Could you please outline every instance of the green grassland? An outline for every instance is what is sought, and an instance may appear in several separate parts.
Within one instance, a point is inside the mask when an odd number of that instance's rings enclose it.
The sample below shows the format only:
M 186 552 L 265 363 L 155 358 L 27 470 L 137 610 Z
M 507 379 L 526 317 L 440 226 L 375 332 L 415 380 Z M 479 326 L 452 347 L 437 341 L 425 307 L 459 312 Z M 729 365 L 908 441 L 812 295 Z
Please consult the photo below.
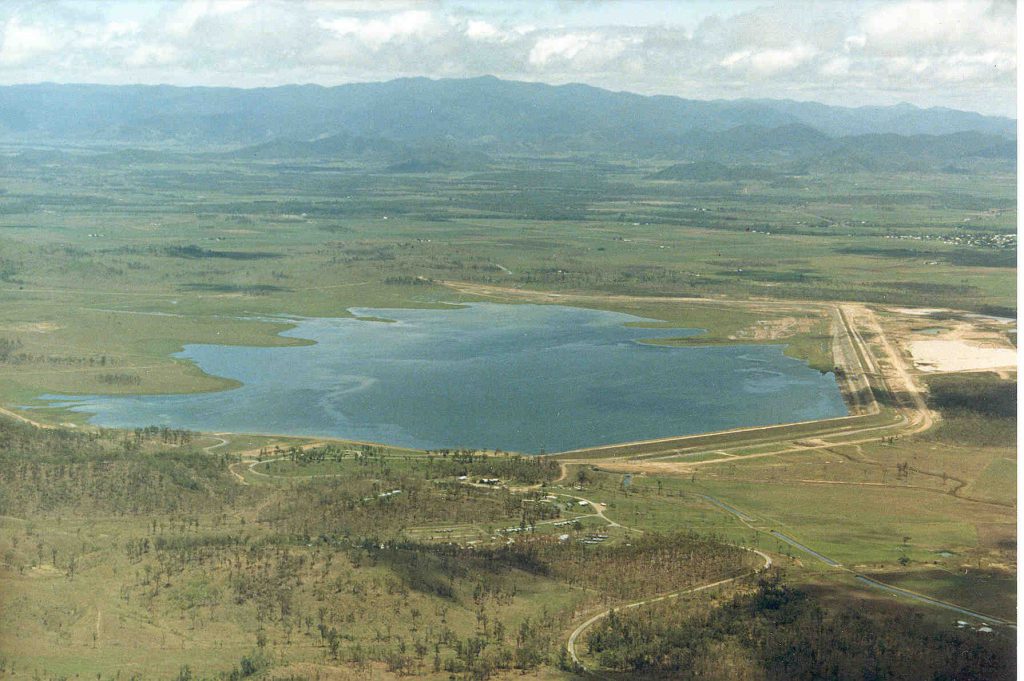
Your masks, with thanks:
M 37 428 L 0 419 L 0 552 L 4 599 L 0 611 L 0 661 L 9 678 L 136 675 L 140 678 L 176 678 L 185 667 L 197 678 L 311 678 L 345 672 L 388 679 L 411 675 L 427 678 L 573 677 L 561 646 L 575 623 L 601 608 L 752 569 L 755 556 L 730 546 L 757 547 L 771 553 L 794 589 L 829 587 L 828 612 L 864 611 L 870 620 L 862 625 L 889 631 L 887 611 L 871 614 L 883 598 L 768 534 L 774 528 L 876 579 L 1012 618 L 1015 588 L 1005 561 L 1013 557 L 1013 507 L 974 502 L 951 493 L 953 476 L 988 487 L 1006 450 L 980 451 L 968 460 L 965 447 L 926 452 L 914 441 L 849 448 L 850 459 L 827 451 L 708 466 L 695 476 L 623 475 L 589 464 L 560 465 L 556 459 L 476 452 L 418 452 L 332 442 L 302 449 L 278 441 L 245 439 L 259 475 L 238 481 L 227 468 L 238 463 L 237 454 L 208 448 L 211 437 L 160 431 L 81 433 Z M 918 611 L 917 626 L 933 627 L 936 637 L 954 636 L 949 613 L 899 600 L 886 606 L 901 616 Z M 802 483 L 808 478 L 892 482 L 879 488 Z M 915 464 L 908 481 L 897 477 L 898 463 L 909 456 Z M 946 481 L 922 471 L 924 462 L 949 468 Z M 722 499 L 751 519 L 745 523 L 710 499 Z M 971 645 L 1003 645 L 1002 633 L 993 639 L 971 639 Z M 473 484 L 477 477 L 501 476 L 498 486 Z M 581 542 L 596 534 L 607 538 L 593 546 Z M 750 664 L 750 649 L 730 653 Z M 695 616 L 708 606 L 686 601 Z
M 827 321 L 817 303 L 841 300 L 1015 314 L 1015 249 L 983 245 L 983 237 L 1016 232 L 1015 176 L 1004 169 L 980 166 L 975 173 L 805 175 L 788 182 L 670 182 L 648 179 L 658 167 L 585 163 L 567 159 L 505 159 L 484 173 L 387 174 L 354 163 L 288 164 L 197 156 L 106 165 L 84 159 L 0 167 L 0 402 L 48 423 L 77 423 L 78 428 L 36 429 L 0 418 L 0 677 L 25 678 L 437 678 L 573 678 L 561 648 L 573 626 L 600 609 L 752 568 L 755 562 L 739 545 L 769 550 L 789 581 L 829 608 L 917 612 L 939 641 L 952 624 L 949 612 L 880 595 L 768 534 L 775 529 L 866 575 L 1011 620 L 1015 612 L 1015 407 L 1007 380 L 980 375 L 929 378 L 932 406 L 943 414 L 939 426 L 917 436 L 831 446 L 745 460 L 704 452 L 739 443 L 737 435 L 697 440 L 674 460 L 705 462 L 690 475 L 622 475 L 593 463 L 568 465 L 564 479 L 557 460 L 401 450 L 347 442 L 297 450 L 303 439 L 82 428 L 84 416 L 44 407 L 43 393 L 160 393 L 223 390 L 233 385 L 172 356 L 186 344 L 295 345 L 306 341 L 280 335 L 297 316 L 352 316 L 354 308 L 441 307 L 482 300 L 522 302 L 499 288 L 562 294 L 561 302 L 637 314 L 640 326 L 704 329 L 676 344 L 777 343 L 820 370 L 832 368 Z M 708 643 L 699 660 L 732 655 L 754 676 L 766 669 L 752 651 L 726 638 Z M 765 440 L 829 437 L 816 425 L 765 432 Z M 494 286 L 493 292 L 461 293 L 445 281 Z M 729 454 L 766 453 L 766 443 L 751 440 Z M 886 407 L 871 423 L 891 424 L 895 413 Z M 881 629 L 901 630 L 883 611 Z M 473 483 L 488 476 L 502 479 L 497 487 Z M 741 522 L 722 502 L 751 518 Z
M 939 415 L 939 425 L 919 435 L 855 439 L 852 444 L 828 444 L 828 436 L 806 443 L 815 446 L 778 453 L 780 445 L 754 445 L 715 452 L 715 437 L 697 438 L 696 455 L 656 456 L 646 468 L 644 457 L 622 460 L 649 472 L 630 475 L 629 483 L 599 451 L 590 463 L 577 463 L 607 498 L 609 516 L 637 527 L 657 530 L 680 525 L 779 553 L 809 576 L 818 573 L 851 589 L 864 588 L 844 581 L 843 570 L 873 576 L 881 581 L 1011 620 L 1016 618 L 1016 467 L 1015 463 L 1016 383 L 990 374 L 954 374 L 928 377 L 929 404 Z M 770 534 L 778 531 L 842 564 L 834 569 Z M 699 464 L 687 472 L 657 468 L 661 462 Z M 779 430 L 779 441 L 799 443 L 790 427 Z M 743 515 L 742 519 L 722 507 L 722 503 Z
M 1005 618 L 1015 617 L 1015 514 L 1012 494 L 1007 500 L 1010 448 L 968 446 L 936 434 L 797 452 L 748 460 L 717 460 L 691 476 L 623 475 L 594 464 L 559 464 L 557 459 L 463 452 L 417 452 L 341 442 L 298 449 L 296 440 L 199 436 L 173 431 L 47 431 L 3 420 L 0 475 L 4 603 L 0 611 L 0 660 L 12 678 L 137 673 L 140 678 L 173 678 L 186 670 L 200 678 L 312 677 L 337 671 L 389 679 L 402 676 L 483 678 L 509 673 L 530 678 L 571 678 L 560 643 L 587 612 L 751 567 L 751 553 L 730 553 L 730 544 L 769 551 L 795 589 L 828 589 L 821 605 L 829 617 L 853 610 L 868 617 L 857 626 L 876 632 L 927 630 L 951 645 L 1000 646 L 1006 639 L 957 634 L 947 611 L 885 598 L 769 534 L 775 529 L 873 578 Z M 993 405 L 1004 384 L 945 382 L 950 384 L 932 396 L 953 417 L 963 389 L 981 390 L 979 404 Z M 757 652 L 733 643 L 707 652 L 758 669 Z M 244 450 L 260 476 L 247 471 L 242 485 L 229 471 Z M 1009 416 L 988 405 L 978 417 L 995 424 Z M 664 563 L 657 555 L 674 545 L 685 552 Z M 685 600 L 697 618 L 711 605 Z M 908 630 L 899 623 L 910 611 L 921 615 Z M 477 477 L 500 477 L 499 486 L 473 484 Z M 724 502 L 749 518 L 745 523 L 719 505 Z M 591 547 L 579 542 L 597 534 L 608 538 Z
M 0 607 L 0 660 L 6 678 L 136 675 L 140 678 L 173 678 L 187 665 L 198 678 L 229 677 L 253 666 L 263 670 L 329 670 L 340 666 L 391 677 L 413 674 L 446 679 L 450 673 L 481 679 L 511 669 L 539 678 L 558 670 L 563 633 L 580 612 L 659 590 L 680 588 L 754 567 L 751 554 L 708 537 L 678 532 L 642 535 L 610 528 L 605 546 L 587 546 L 578 540 L 607 528 L 570 497 L 574 492 L 553 484 L 561 468 L 549 459 L 457 453 L 399 453 L 368 447 L 356 455 L 329 445 L 295 452 L 286 465 L 320 471 L 329 459 L 345 476 L 300 482 L 282 470 L 263 485 L 242 485 L 227 472 L 233 456 L 203 452 L 184 434 L 176 447 L 159 435 L 107 431 L 96 435 L 41 429 L 0 419 L 3 464 L 0 485 L 4 598 Z M 428 540 L 420 530 L 427 525 L 437 532 L 470 525 L 489 528 L 475 547 Z M 454 473 L 492 474 L 501 471 L 508 481 L 537 481 L 522 491 L 460 483 Z M 545 529 L 545 522 L 563 519 L 566 542 Z M 561 495 L 549 503 L 544 485 Z
M 585 303 L 708 332 L 681 343 L 784 342 L 789 353 L 825 370 L 831 366 L 821 324 L 813 324 L 779 340 L 753 338 L 752 325 L 780 315 L 711 304 L 714 298 L 813 300 L 839 299 L 997 311 L 1015 308 L 1014 252 L 950 240 L 1015 232 L 1014 177 L 989 169 L 979 176 L 861 174 L 799 177 L 789 188 L 758 181 L 720 183 L 651 181 L 648 168 L 574 166 L 565 160 L 507 160 L 488 173 L 384 174 L 342 162 L 331 166 L 231 161 L 214 155 L 196 155 L 173 162 L 141 159 L 121 167 L 82 159 L 0 168 L 6 191 L 0 197 L 0 337 L 11 344 L 10 357 L 0 363 L 4 401 L 25 403 L 41 393 L 186 392 L 227 388 L 230 383 L 168 357 L 187 343 L 274 345 L 302 342 L 279 336 L 290 316 L 348 316 L 352 307 L 436 307 L 480 298 L 451 290 L 437 282 L 451 280 L 559 292 L 676 296 L 708 299 L 708 304 L 687 306 L 666 301 Z

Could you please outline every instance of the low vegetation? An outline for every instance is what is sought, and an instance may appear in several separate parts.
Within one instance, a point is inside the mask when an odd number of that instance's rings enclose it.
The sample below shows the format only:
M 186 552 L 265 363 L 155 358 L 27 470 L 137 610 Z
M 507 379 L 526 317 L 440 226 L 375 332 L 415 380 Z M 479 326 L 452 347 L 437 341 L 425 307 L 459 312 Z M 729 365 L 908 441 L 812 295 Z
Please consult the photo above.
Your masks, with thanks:
M 803 679 L 955 679 L 975 681 L 1009 680 L 1016 677 L 1012 640 L 969 629 L 940 628 L 912 613 L 888 608 L 852 606 L 849 602 L 823 604 L 816 596 L 787 584 L 777 571 L 764 574 L 750 592 L 729 599 L 693 604 L 688 608 L 659 604 L 641 611 L 615 611 L 599 623 L 586 639 L 587 650 L 603 667 L 643 678 L 701 679 L 725 673 L 727 678 Z
M 361 444 L 245 435 L 203 435 L 169 428 L 103 429 L 87 425 L 87 415 L 54 406 L 53 396 L 203 392 L 238 387 L 179 358 L 185 344 L 295 346 L 309 342 L 283 334 L 296 317 L 346 317 L 362 308 L 439 307 L 479 300 L 574 304 L 635 314 L 638 326 L 703 330 L 667 341 L 676 345 L 775 344 L 824 373 L 834 369 L 832 321 L 819 303 L 838 300 L 1016 315 L 1016 178 L 1010 120 L 970 134 L 856 135 L 829 117 L 773 129 L 756 125 L 666 137 L 663 122 L 605 128 L 555 114 L 545 137 L 524 141 L 520 129 L 427 145 L 445 135 L 423 123 L 421 98 L 410 104 L 417 126 L 394 117 L 390 135 L 423 134 L 406 142 L 334 131 L 309 139 L 216 136 L 225 126 L 193 126 L 177 116 L 136 117 L 165 93 L 132 91 L 130 102 L 79 124 L 54 85 L 23 109 L 41 125 L 10 127 L 0 166 L 0 402 L 46 428 L 0 416 L 0 679 L 130 681 L 145 679 L 398 679 L 575 678 L 564 641 L 578 624 L 614 606 L 581 640 L 587 664 L 624 677 L 758 679 L 1001 679 L 1011 677 L 1015 651 L 1006 629 L 957 628 L 958 615 L 901 598 L 883 606 L 846 569 L 1008 620 L 1016 618 L 1016 382 L 983 373 L 929 377 L 930 406 L 943 416 L 937 427 L 914 436 L 873 429 L 844 440 L 843 430 L 892 426 L 896 401 L 878 384 L 879 415 L 768 431 L 752 442 L 734 434 L 693 438 L 683 452 L 621 447 L 588 461 L 452 449 L 424 452 Z M 638 600 L 752 572 L 761 561 L 743 546 L 766 550 L 786 572 L 659 604 L 625 609 Z M 506 122 L 522 119 L 518 98 L 466 97 L 466 83 L 438 81 L 449 100 L 507 107 Z M 599 122 L 607 108 L 580 106 L 575 94 L 563 104 Z M 779 538 L 783 533 L 841 564 L 835 568 Z M 159 147 L 159 133 L 177 144 L 217 145 L 196 153 Z M 90 133 L 56 151 L 61 126 Z M 486 79 L 468 84 L 490 91 L 500 85 Z M 394 110 L 396 91 L 376 94 Z
M 933 437 L 948 439 L 960 443 L 988 446 L 1014 447 L 1016 443 L 1017 383 L 992 374 L 975 374 L 954 374 L 930 377 L 927 381 L 929 406 L 941 412 L 943 420 Z
M 331 461 L 346 468 L 343 476 L 309 479 L 272 475 L 261 485 L 242 485 L 228 470 L 236 458 L 195 448 L 192 434 L 159 428 L 84 432 L 40 428 L 0 418 L 0 511 L 3 515 L 4 606 L 0 607 L 0 647 L 5 673 L 57 679 L 74 672 L 114 679 L 123 661 L 149 660 L 140 678 L 242 678 L 302 664 L 384 670 L 391 674 L 486 679 L 506 669 L 532 672 L 561 665 L 563 633 L 581 609 L 666 588 L 678 588 L 750 568 L 749 554 L 712 537 L 679 532 L 630 538 L 613 532 L 606 546 L 581 541 L 589 536 L 573 506 L 537 488 L 523 491 L 457 480 L 465 472 L 551 482 L 560 468 L 546 459 L 463 452 L 418 453 L 332 446 L 284 449 L 284 463 L 301 468 Z M 408 530 L 425 525 L 490 527 L 478 545 L 416 540 Z M 560 535 L 543 530 L 564 519 Z M 517 528 L 515 538 L 499 528 Z

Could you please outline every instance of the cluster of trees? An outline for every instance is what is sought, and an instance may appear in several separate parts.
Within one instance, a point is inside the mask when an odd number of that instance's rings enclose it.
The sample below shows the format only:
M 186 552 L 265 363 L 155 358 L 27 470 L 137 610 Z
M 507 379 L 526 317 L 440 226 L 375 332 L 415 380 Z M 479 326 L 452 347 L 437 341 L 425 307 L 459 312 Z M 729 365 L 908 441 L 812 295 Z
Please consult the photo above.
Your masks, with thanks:
M 132 432 L 135 442 L 140 444 L 146 441 L 157 441 L 162 444 L 181 445 L 187 445 L 191 443 L 196 435 L 193 431 L 182 429 L 176 429 L 163 426 L 154 426 L 135 428 Z
M 649 533 L 633 538 L 629 542 L 597 547 L 574 542 L 559 542 L 550 538 L 538 537 L 525 544 L 536 547 L 536 559 L 549 566 L 552 575 L 568 584 L 594 590 L 602 594 L 606 600 L 618 600 L 670 591 L 744 572 L 755 564 L 755 557 L 748 552 L 724 543 L 719 538 L 687 532 Z
M 0 418 L 0 513 L 25 517 L 96 512 L 115 514 L 169 514 L 187 510 L 195 512 L 220 512 L 247 491 L 230 480 L 224 455 L 214 456 L 180 446 L 190 444 L 194 434 L 187 431 L 156 427 L 125 431 L 108 430 L 79 432 L 66 429 L 46 429 Z
M 1017 421 L 1017 381 L 1005 380 L 991 373 L 970 373 L 972 374 L 934 376 L 927 380 L 929 391 L 928 398 L 929 406 L 942 412 L 944 420 L 932 436 L 975 445 L 1013 447 L 1016 443 Z
M 311 448 L 304 448 L 296 446 L 291 446 L 282 453 L 279 449 L 275 453 L 286 457 L 293 463 L 300 465 L 306 465 L 328 461 L 341 461 L 349 452 L 348 448 L 344 448 L 334 445 L 324 445 Z M 262 451 L 260 456 L 265 456 Z
M 239 663 L 228 672 L 220 677 L 224 681 L 240 681 L 254 676 L 272 667 L 272 661 L 262 651 L 258 650 L 242 657 Z M 173 681 L 199 681 L 199 677 L 195 675 L 190 665 L 183 665 Z M 134 681 L 138 677 L 134 674 L 130 677 L 130 681 Z
M 468 549 L 452 544 L 427 544 L 404 540 L 381 541 L 371 538 L 346 543 L 353 562 L 367 561 L 371 564 L 385 563 L 414 590 L 453 599 L 452 583 L 468 575 L 486 573 L 492 577 L 517 571 L 553 579 L 600 594 L 608 601 L 674 590 L 748 570 L 756 559 L 748 552 L 722 543 L 717 539 L 690 533 L 677 532 L 665 534 L 649 533 L 630 542 L 597 547 L 569 541 L 560 541 L 552 535 L 522 535 L 514 543 Z M 493 587 L 489 593 L 502 600 L 501 587 Z
M 108 456 L 116 437 L 111 431 L 89 431 L 85 432 L 68 429 L 42 429 L 29 424 L 9 418 L 0 418 L 0 457 L 7 462 L 26 460 L 69 463 L 91 460 Z M 8 466 L 0 466 L 1 472 Z
M 1015 381 L 1007 381 L 993 374 L 972 374 L 964 375 L 935 376 L 928 380 L 930 406 L 954 415 L 961 413 L 972 413 L 998 418 L 1015 418 L 1017 413 L 1017 386 Z
M 655 605 L 633 611 L 614 612 L 592 629 L 585 644 L 605 668 L 638 674 L 679 678 L 701 678 L 699 672 L 712 661 L 716 669 L 750 669 L 753 676 L 771 679 L 956 679 L 966 681 L 994 681 L 1014 678 L 1012 640 L 1001 635 L 939 627 L 912 610 L 901 608 L 889 612 L 824 604 L 807 593 L 786 585 L 778 570 L 763 573 L 755 588 L 721 604 L 682 608 L 677 605 Z
M 56 463 L 20 460 L 4 461 L 6 457 L 0 456 L 0 513 L 23 516 L 52 515 L 67 511 L 83 512 L 89 510 L 115 514 L 173 513 L 182 510 L 219 510 L 239 496 L 222 477 L 222 470 L 215 462 L 190 452 L 166 452 L 159 455 L 141 455 L 137 458 L 103 460 L 80 463 Z
M 99 375 L 97 379 L 100 383 L 123 386 L 128 385 L 140 385 L 142 381 L 138 374 L 118 372 L 119 373 L 107 373 Z
M 374 661 L 401 675 L 444 672 L 461 678 L 485 680 L 500 672 L 533 670 L 542 665 L 566 665 L 562 648 L 564 632 L 574 617 L 572 609 L 549 609 L 530 605 L 536 611 L 511 623 L 504 613 L 524 607 L 540 580 L 576 584 L 598 592 L 610 584 L 595 571 L 583 570 L 583 581 L 576 577 L 581 557 L 600 560 L 601 567 L 631 585 L 624 593 L 647 588 L 642 572 L 651 570 L 664 581 L 670 568 L 658 569 L 659 564 L 671 559 L 676 573 L 687 573 L 695 579 L 732 570 L 734 557 L 716 549 L 716 542 L 691 535 L 652 536 L 625 547 L 589 547 L 540 536 L 520 539 L 512 544 L 474 548 L 372 538 L 306 539 L 275 534 L 207 530 L 131 542 L 125 549 L 140 560 L 126 595 L 148 609 L 174 606 L 197 627 L 212 626 L 222 610 L 248 613 L 244 618 L 253 623 L 256 647 L 262 654 L 269 646 L 318 645 L 325 660 L 364 669 Z M 677 577 L 663 586 L 682 583 Z
M 295 445 L 284 448 L 276 445 L 272 448 L 265 447 L 260 449 L 258 457 L 260 461 L 270 458 L 281 459 L 286 459 L 294 464 L 302 466 L 326 461 L 339 462 L 350 456 L 363 465 L 375 465 L 386 467 L 390 458 L 383 447 L 367 444 L 342 446 L 331 444 L 326 444 L 313 447 L 303 447 Z
M 253 661 L 270 659 L 268 646 L 318 645 L 324 660 L 366 670 L 374 661 L 401 675 L 443 671 L 469 679 L 487 679 L 499 670 L 528 670 L 556 660 L 562 632 L 571 619 L 571 612 L 544 609 L 511 623 L 503 614 L 511 606 L 524 607 L 519 586 L 530 578 L 512 565 L 517 560 L 513 551 L 468 551 L 454 547 L 370 539 L 320 540 L 307 544 L 290 537 L 244 532 L 189 532 L 180 527 L 178 533 L 136 539 L 125 545 L 136 569 L 121 592 L 124 599 L 150 611 L 175 612 L 191 620 L 193 628 L 215 627 L 219 617 L 240 618 L 251 623 L 257 652 L 249 657 Z M 534 575 L 543 571 L 543 566 L 532 565 Z M 237 679 L 244 665 L 232 671 Z
M 5 363 L 9 362 L 16 352 L 22 348 L 23 344 L 20 339 L 0 338 L 0 363 Z
M 501 479 L 502 481 L 529 484 L 548 482 L 558 478 L 561 470 L 558 462 L 545 456 L 526 456 L 496 452 L 492 456 L 473 450 L 451 450 L 443 449 L 429 452 L 425 465 L 424 474 L 427 479 L 462 476 L 462 475 Z
M 450 482 L 425 480 L 421 475 L 395 472 L 388 467 L 366 465 L 355 469 L 348 475 L 300 484 L 284 493 L 280 493 L 260 510 L 257 520 L 277 532 L 309 537 L 330 536 L 395 538 L 407 527 L 435 523 L 489 523 L 498 527 L 521 521 L 531 522 L 557 516 L 557 508 L 552 505 L 536 503 L 542 495 L 538 492 L 521 494 L 502 489 L 484 489 Z
M 42 364 L 65 367 L 101 367 L 112 366 L 118 363 L 114 358 L 104 355 L 77 356 L 46 354 L 37 354 L 26 352 L 16 352 L 21 346 L 21 342 L 16 340 L 0 339 L 0 363 L 16 365 L 33 364 Z
M 523 285 L 561 288 L 572 287 L 599 289 L 620 293 L 653 293 L 684 292 L 701 296 L 701 291 L 722 283 L 720 277 L 707 275 L 696 275 L 689 271 L 678 270 L 658 265 L 630 265 L 612 268 L 575 259 L 564 263 L 559 267 L 532 268 L 516 273 L 514 280 Z M 508 283 L 509 277 L 482 276 L 464 276 L 463 278 L 484 283 Z

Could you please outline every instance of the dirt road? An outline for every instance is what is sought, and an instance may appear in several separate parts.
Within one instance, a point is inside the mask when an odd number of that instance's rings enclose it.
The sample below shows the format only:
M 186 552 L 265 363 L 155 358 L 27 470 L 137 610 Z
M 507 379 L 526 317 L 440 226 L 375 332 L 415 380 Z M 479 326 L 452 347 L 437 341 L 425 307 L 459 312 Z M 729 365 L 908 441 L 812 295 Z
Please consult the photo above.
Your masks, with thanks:
M 614 610 L 618 611 L 632 609 L 677 598 L 681 596 L 710 589 L 730 583 L 768 568 L 773 564 L 770 556 L 756 549 L 746 549 L 764 559 L 764 565 L 756 570 L 740 574 L 713 582 L 641 600 L 623 604 L 602 611 L 591 617 L 577 627 L 570 635 L 566 644 L 566 649 L 572 661 L 578 668 L 592 676 L 603 677 L 600 673 L 586 667 L 579 658 L 576 645 L 580 636 L 595 623 L 606 617 Z
M 38 428 L 49 429 L 55 428 L 56 426 L 39 422 L 2 407 L 0 407 L 0 414 L 2 414 L 18 421 L 32 425 Z

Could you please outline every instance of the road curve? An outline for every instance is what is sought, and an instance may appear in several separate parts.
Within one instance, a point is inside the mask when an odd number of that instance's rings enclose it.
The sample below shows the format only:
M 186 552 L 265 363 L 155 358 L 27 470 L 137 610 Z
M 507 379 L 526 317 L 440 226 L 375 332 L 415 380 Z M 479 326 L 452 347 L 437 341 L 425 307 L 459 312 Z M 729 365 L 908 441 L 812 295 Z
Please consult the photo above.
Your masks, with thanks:
M 765 562 L 761 568 L 732 577 L 650 598 L 621 605 L 605 610 L 591 617 L 577 627 L 570 635 L 566 644 L 566 651 L 577 668 L 588 674 L 600 677 L 600 673 L 586 667 L 579 658 L 576 649 L 576 643 L 580 636 L 590 627 L 597 622 L 606 617 L 614 610 L 627 610 L 667 600 L 674 599 L 687 594 L 699 592 L 729 583 L 771 567 L 772 563 L 771 557 L 759 550 L 745 547 L 741 547 L 763 558 Z
M 209 435 L 209 437 L 218 441 L 218 442 L 212 445 L 207 446 L 203 447 L 203 451 L 207 453 L 212 453 L 213 450 L 225 446 L 231 441 L 221 436 L 222 434 L 213 433 Z

